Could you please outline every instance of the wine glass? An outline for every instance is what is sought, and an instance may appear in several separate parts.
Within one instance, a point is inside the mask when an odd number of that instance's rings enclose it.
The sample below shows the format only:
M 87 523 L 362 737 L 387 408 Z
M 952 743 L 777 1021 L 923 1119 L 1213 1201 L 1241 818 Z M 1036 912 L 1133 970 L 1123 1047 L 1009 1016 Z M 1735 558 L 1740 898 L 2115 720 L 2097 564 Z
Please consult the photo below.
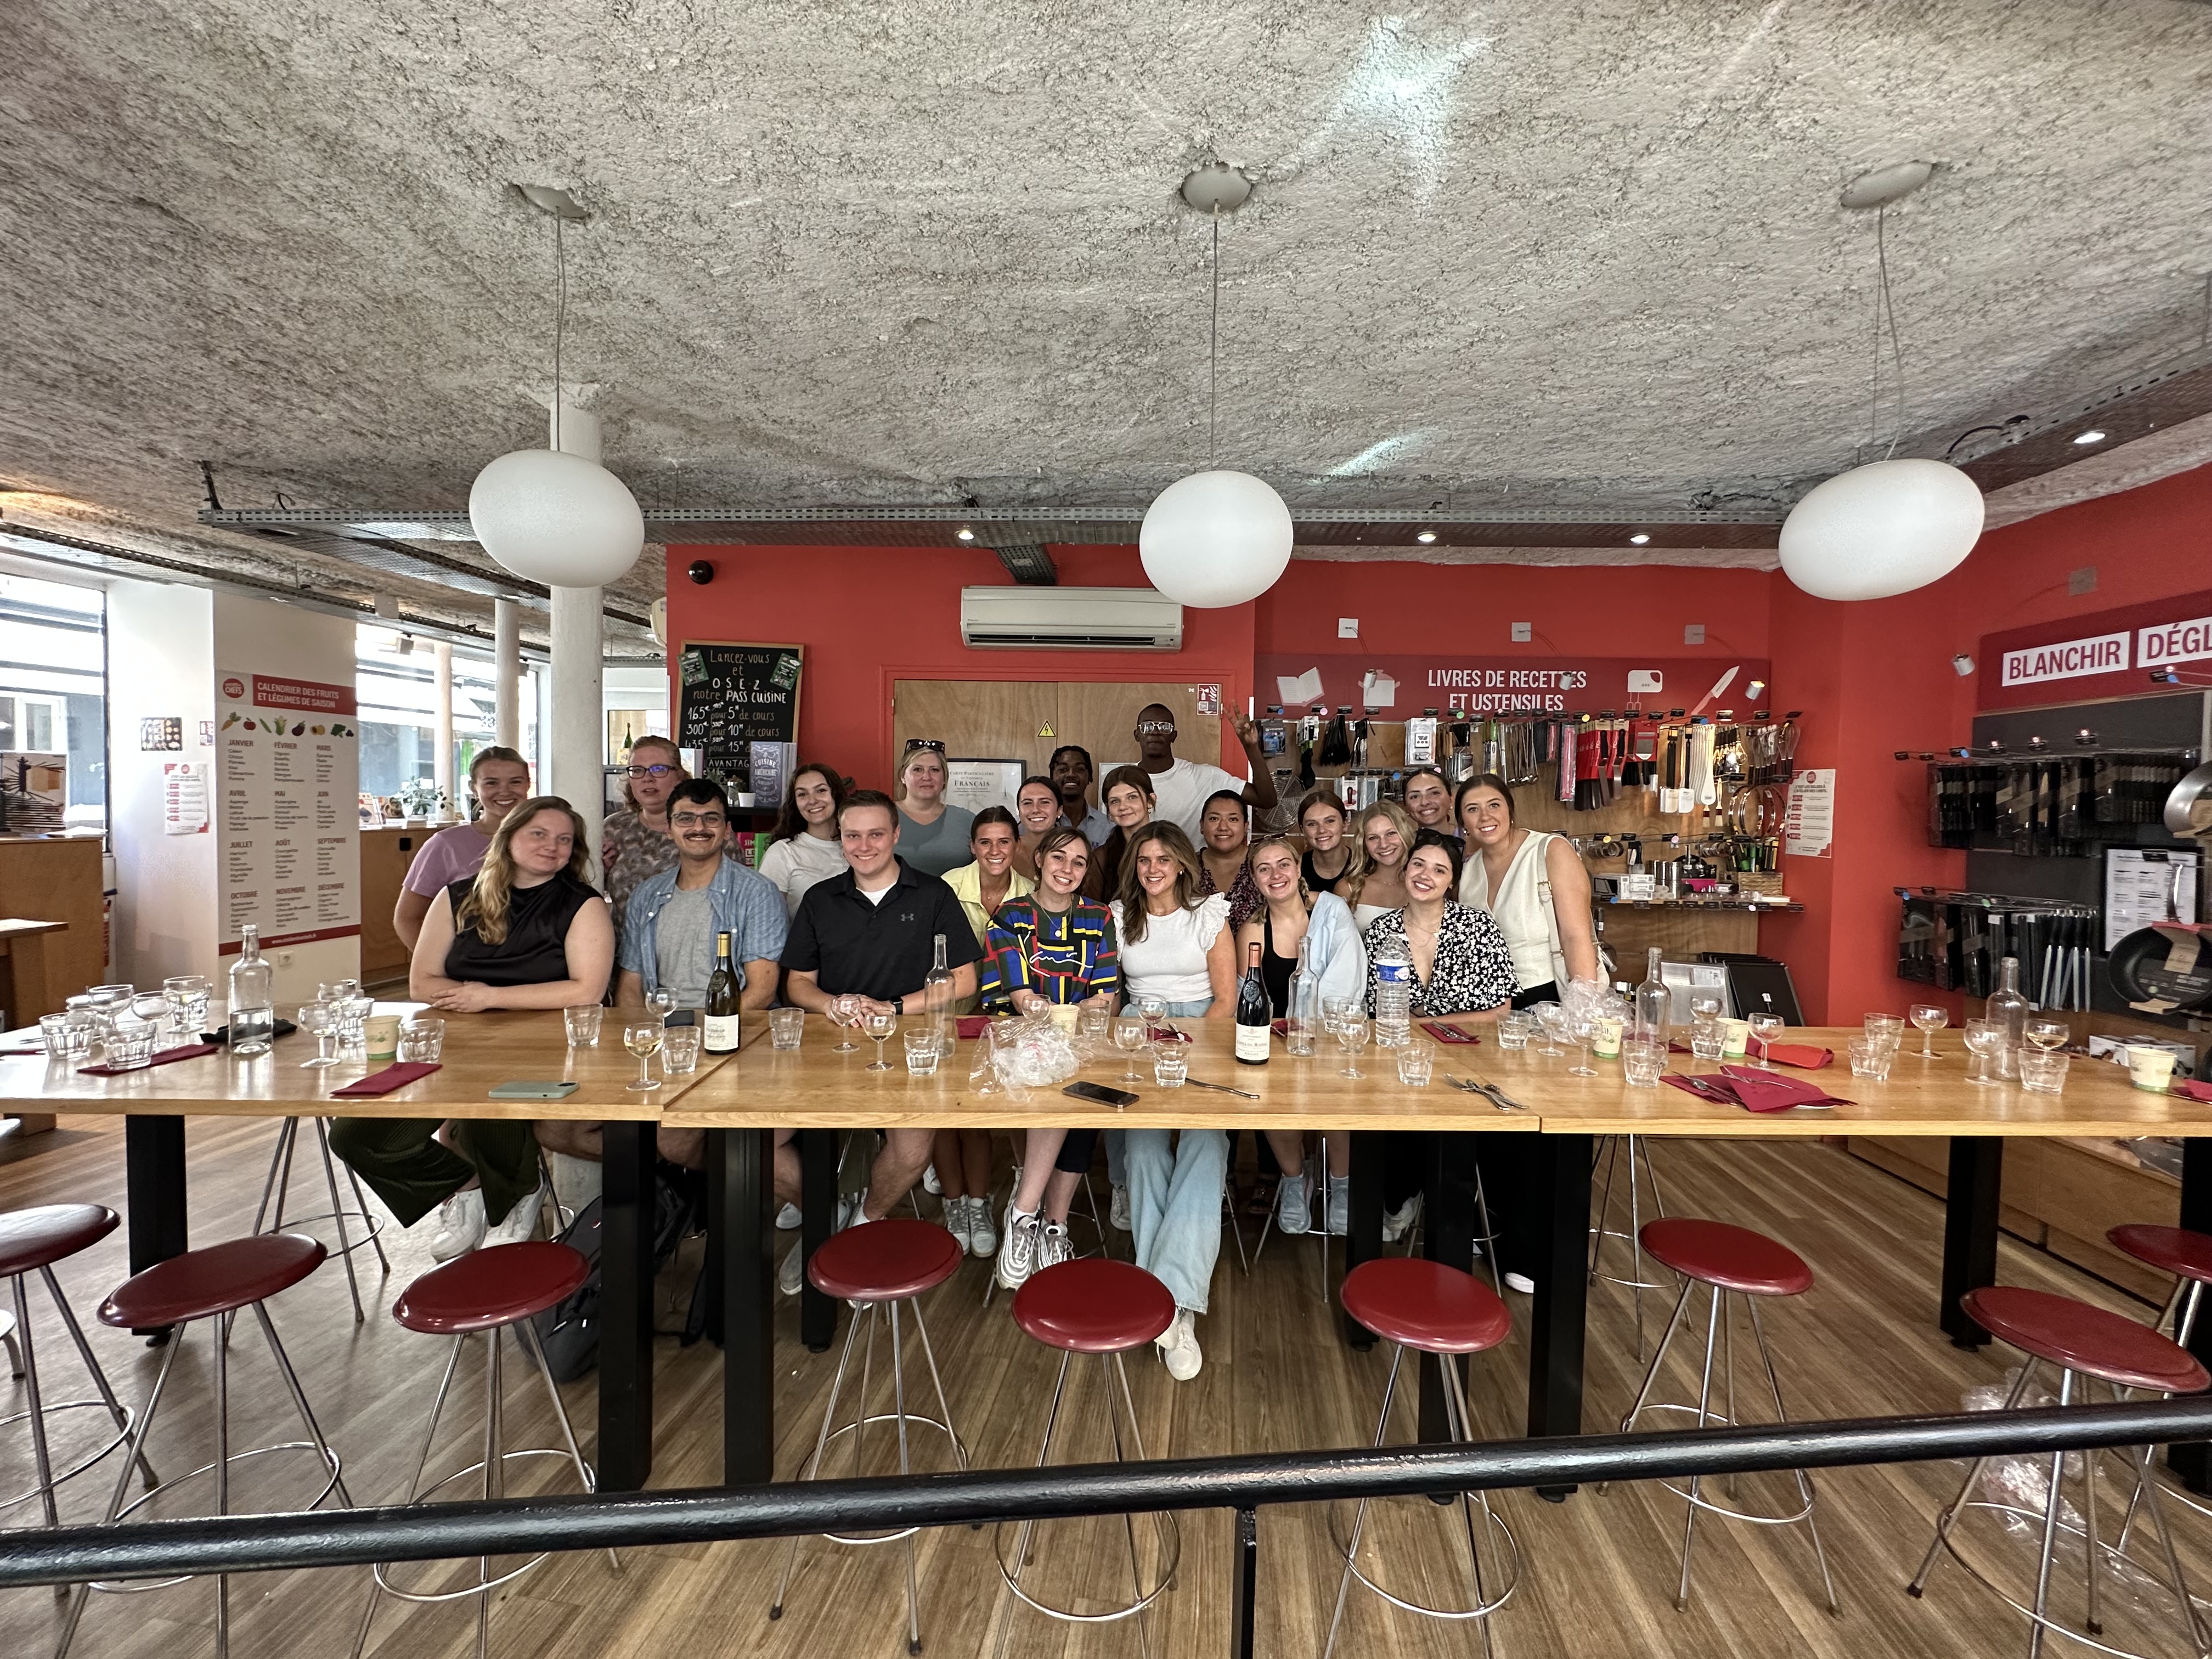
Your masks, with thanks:
M 1786 1023 L 1782 1016 L 1769 1012 L 1750 1014 L 1747 1019 L 1750 1041 L 1757 1045 L 1759 1056 L 1753 1063 L 1759 1069 L 1775 1070 L 1771 1056 L 1771 1048 L 1773 1041 L 1784 1029 Z
M 1909 1017 L 1913 1026 L 1923 1033 L 1923 1047 L 1917 1053 L 1923 1058 L 1936 1058 L 1937 1054 L 1932 1045 L 1932 1034 L 1948 1025 L 1948 1012 L 1944 1006 L 1930 1004 L 1917 1004 L 1909 1009 Z
M 830 1052 L 845 1054 L 857 1052 L 858 1045 L 850 1034 L 860 1023 L 861 999 L 855 995 L 847 994 L 835 997 L 829 1005 L 828 1018 L 840 1033 L 840 1040 L 831 1047 Z
M 664 1025 L 677 1006 L 677 998 L 673 990 L 659 986 L 645 998 L 647 1009 L 660 1019 Z
M 1337 1037 L 1347 1057 L 1348 1064 L 1339 1074 L 1348 1079 L 1362 1079 L 1365 1075 L 1358 1069 L 1358 1054 L 1369 1039 L 1370 1023 L 1364 1014 L 1347 1013 L 1340 1019 L 1337 1028 Z
M 1556 1001 L 1535 1004 L 1533 1009 L 1545 1039 L 1544 1044 L 1533 1051 L 1537 1054 L 1559 1058 L 1565 1052 L 1557 1045 L 1565 1034 L 1569 1018 L 1566 1010 Z
M 1147 1038 L 1146 1022 L 1141 1014 L 1124 1013 L 1114 1022 L 1112 1036 L 1115 1046 L 1128 1056 L 1127 1068 L 1121 1080 L 1127 1083 L 1144 1081 L 1137 1068 L 1135 1055 L 1145 1048 Z
M 1978 1085 L 1997 1085 L 2002 1080 L 1990 1073 L 1990 1060 L 2002 1048 L 2006 1040 L 2006 1029 L 2001 1022 L 1982 1019 L 1968 1020 L 1965 1029 L 1965 1040 L 1967 1049 L 1978 1058 L 1978 1067 L 1966 1080 Z
M 302 1063 L 302 1069 L 330 1067 L 339 1062 L 331 1051 L 331 1040 L 338 1024 L 336 1010 L 328 1003 L 318 1001 L 299 1006 L 296 1022 L 301 1030 L 314 1036 L 317 1042 L 316 1057 Z
M 877 1059 L 865 1069 L 871 1071 L 888 1071 L 892 1069 L 884 1057 L 884 1045 L 897 1029 L 897 1016 L 888 1012 L 868 1012 L 863 1017 L 863 1029 L 866 1034 L 877 1046 Z
M 1566 1076 L 1597 1077 L 1597 1070 L 1587 1063 L 1587 1051 L 1596 1033 L 1596 1017 L 1588 1012 L 1575 1013 L 1562 1007 L 1558 1036 L 1567 1042 L 1575 1062 L 1565 1070 Z
M 180 975 L 166 978 L 163 982 L 163 994 L 170 1003 L 172 1021 L 180 1042 L 198 1041 L 198 1034 L 205 1029 L 213 984 L 210 978 L 196 975 Z
M 627 1021 L 623 1030 L 625 1048 L 639 1060 L 640 1077 L 625 1086 L 629 1091 L 645 1091 L 657 1090 L 661 1084 L 651 1075 L 651 1059 L 661 1048 L 664 1036 L 664 1024 L 658 1016 Z
M 2026 1042 L 2041 1052 L 2054 1052 L 2065 1046 L 2072 1036 L 2067 1021 L 2049 1018 L 2038 1018 L 2027 1021 L 2023 1032 Z
M 1146 1036 L 1148 1043 L 1154 1040 L 1157 1033 L 1164 1028 L 1166 1006 L 1165 999 L 1152 995 L 1145 995 L 1133 999 L 1146 1024 Z

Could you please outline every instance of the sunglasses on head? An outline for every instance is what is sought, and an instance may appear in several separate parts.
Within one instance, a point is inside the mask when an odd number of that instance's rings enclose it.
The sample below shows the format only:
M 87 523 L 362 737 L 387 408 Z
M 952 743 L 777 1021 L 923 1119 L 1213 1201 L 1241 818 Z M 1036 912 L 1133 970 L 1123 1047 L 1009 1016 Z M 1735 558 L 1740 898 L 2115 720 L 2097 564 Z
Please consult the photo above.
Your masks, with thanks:
M 941 740 L 929 739 L 909 739 L 906 747 L 906 754 L 909 757 L 919 751 L 932 751 L 942 756 L 945 751 L 945 745 Z
M 1141 734 L 1171 735 L 1176 732 L 1177 727 L 1173 720 L 1147 720 L 1138 722 L 1135 730 Z

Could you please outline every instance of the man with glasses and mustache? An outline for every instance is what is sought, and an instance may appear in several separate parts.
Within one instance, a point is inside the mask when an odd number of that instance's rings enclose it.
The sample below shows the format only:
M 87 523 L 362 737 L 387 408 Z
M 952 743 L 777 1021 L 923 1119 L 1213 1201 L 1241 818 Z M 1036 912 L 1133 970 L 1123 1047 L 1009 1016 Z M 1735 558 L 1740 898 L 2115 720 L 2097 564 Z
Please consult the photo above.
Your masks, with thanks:
M 1194 845 L 1202 840 L 1202 818 L 1206 800 L 1223 791 L 1238 796 L 1247 804 L 1263 811 L 1277 806 L 1278 796 L 1272 772 L 1261 755 L 1260 732 L 1250 719 L 1235 716 L 1231 723 L 1251 763 L 1252 780 L 1248 782 L 1216 766 L 1176 757 L 1173 746 L 1179 732 L 1172 711 L 1155 702 L 1140 711 L 1134 732 L 1141 769 L 1151 775 L 1156 799 L 1152 816 L 1155 820 L 1176 823 Z

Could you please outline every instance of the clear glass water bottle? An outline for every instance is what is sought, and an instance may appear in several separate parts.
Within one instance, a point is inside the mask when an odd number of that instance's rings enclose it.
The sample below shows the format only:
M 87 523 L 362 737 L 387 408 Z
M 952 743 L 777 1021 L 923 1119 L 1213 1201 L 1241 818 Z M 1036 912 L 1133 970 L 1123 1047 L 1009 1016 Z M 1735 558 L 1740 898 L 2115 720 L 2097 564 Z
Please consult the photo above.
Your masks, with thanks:
M 941 1042 L 940 1053 L 950 1055 L 957 1032 L 957 1017 L 954 1011 L 953 975 L 947 965 L 947 937 L 940 933 L 933 936 L 933 965 L 925 977 L 923 1003 L 930 1020 L 939 1033 Z
M 2019 1056 L 2025 1045 L 2024 1030 L 2029 1010 L 2028 1001 L 2019 989 L 2020 969 L 2019 958 L 2008 956 L 2002 960 L 1999 988 L 1988 998 L 1984 1017 L 2003 1026 L 2005 1033 L 2004 1042 L 1991 1062 L 1996 1076 L 2010 1079 L 2020 1076 Z
M 1671 997 L 1663 980 L 1661 947 L 1650 947 L 1647 952 L 1647 975 L 1633 994 L 1635 1035 L 1646 1040 L 1663 1042 L 1668 1037 L 1670 1024 Z
M 1285 1052 L 1302 1057 L 1314 1054 L 1322 1028 L 1319 984 L 1310 966 L 1309 939 L 1302 937 L 1297 961 L 1287 983 L 1284 1010 L 1285 1020 Z
M 1395 939 L 1384 944 L 1373 956 L 1374 992 L 1373 1039 L 1378 1048 L 1405 1047 L 1410 1040 L 1413 971 L 1412 960 L 1404 942 Z
M 229 969 L 228 1018 L 229 1050 L 234 1055 L 248 1056 L 268 1052 L 272 1046 L 274 1022 L 273 968 L 260 954 L 257 926 L 249 924 L 240 929 L 242 946 L 239 958 Z

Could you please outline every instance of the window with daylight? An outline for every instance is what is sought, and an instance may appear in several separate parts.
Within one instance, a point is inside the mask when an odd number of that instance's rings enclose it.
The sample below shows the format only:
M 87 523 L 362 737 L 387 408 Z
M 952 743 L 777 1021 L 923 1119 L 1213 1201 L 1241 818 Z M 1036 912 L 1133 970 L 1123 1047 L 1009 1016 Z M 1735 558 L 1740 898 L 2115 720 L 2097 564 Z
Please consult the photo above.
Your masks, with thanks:
M 389 798 L 405 782 L 435 778 L 435 649 L 433 641 L 394 629 L 364 624 L 356 629 L 356 692 L 361 729 L 360 788 L 365 794 Z M 495 742 L 495 692 L 491 654 L 456 647 L 453 659 L 454 777 L 463 779 L 476 752 Z M 526 757 L 537 755 L 538 667 L 526 664 L 520 689 L 520 749 Z
M 9 827 L 21 830 L 105 828 L 106 795 L 105 597 L 100 591 L 0 573 L 0 767 L 9 797 Z

